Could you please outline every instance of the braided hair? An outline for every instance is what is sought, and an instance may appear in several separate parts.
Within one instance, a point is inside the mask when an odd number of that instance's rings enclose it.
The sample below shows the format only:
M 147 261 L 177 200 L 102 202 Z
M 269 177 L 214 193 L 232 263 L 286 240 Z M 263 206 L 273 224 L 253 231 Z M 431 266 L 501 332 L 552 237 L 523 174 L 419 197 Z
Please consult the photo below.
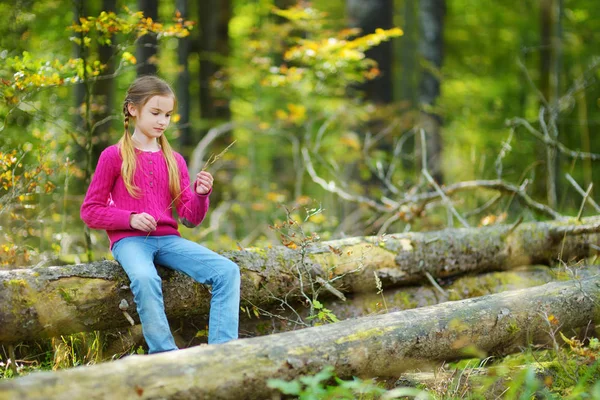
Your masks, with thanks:
M 127 190 L 132 197 L 140 198 L 140 191 L 134 182 L 134 178 L 137 161 L 136 150 L 129 129 L 130 118 L 136 119 L 129 111 L 130 105 L 137 109 L 141 110 L 150 99 L 155 96 L 163 96 L 172 97 L 176 105 L 175 95 L 169 84 L 156 76 L 146 75 L 138 78 L 132 83 L 128 89 L 123 105 L 124 125 L 124 133 L 119 142 L 120 153 L 123 161 L 121 169 L 121 174 Z M 173 151 L 164 133 L 158 139 L 161 148 L 167 164 L 169 179 L 169 189 L 171 196 L 175 199 L 179 199 L 179 194 L 181 190 L 179 170 L 174 155 Z

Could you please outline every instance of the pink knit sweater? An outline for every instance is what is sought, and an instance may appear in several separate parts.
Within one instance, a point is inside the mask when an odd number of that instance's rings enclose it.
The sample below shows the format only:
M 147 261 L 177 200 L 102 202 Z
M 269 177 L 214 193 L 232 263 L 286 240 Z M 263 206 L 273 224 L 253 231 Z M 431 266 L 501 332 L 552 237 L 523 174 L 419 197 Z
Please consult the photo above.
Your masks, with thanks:
M 140 190 L 140 198 L 134 198 L 128 193 L 121 175 L 122 160 L 118 145 L 112 145 L 101 153 L 96 170 L 81 207 L 81 218 L 90 228 L 107 230 L 111 248 L 120 239 L 132 236 L 145 236 L 149 233 L 130 228 L 130 214 L 145 212 L 153 216 L 158 223 L 155 231 L 150 232 L 150 236 L 179 235 L 178 224 L 173 215 L 173 206 L 176 206 L 177 213 L 185 226 L 195 226 L 201 223 L 209 208 L 209 193 L 205 195 L 195 194 L 195 184 L 191 187 L 185 159 L 174 151 L 175 158 L 180 172 L 180 184 L 183 191 L 175 203 L 169 192 L 167 164 L 162 151 L 148 152 L 137 150 L 137 164 L 133 181 Z

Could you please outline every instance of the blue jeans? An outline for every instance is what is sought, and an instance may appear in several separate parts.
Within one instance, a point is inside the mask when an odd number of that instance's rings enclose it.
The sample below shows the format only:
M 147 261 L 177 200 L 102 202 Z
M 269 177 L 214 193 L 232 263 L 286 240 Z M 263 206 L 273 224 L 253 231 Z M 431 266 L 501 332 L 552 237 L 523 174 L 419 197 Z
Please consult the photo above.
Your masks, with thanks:
M 112 249 L 113 256 L 121 265 L 129 277 L 134 298 L 142 326 L 143 334 L 149 348 L 149 354 L 177 349 L 169 327 L 164 308 L 161 280 L 157 273 L 154 263 L 185 273 L 200 283 L 212 285 L 212 295 L 210 308 L 208 344 L 225 343 L 238 337 L 240 291 L 240 272 L 238 266 L 228 259 L 198 244 L 174 235 L 169 236 L 127 237 L 116 242 Z

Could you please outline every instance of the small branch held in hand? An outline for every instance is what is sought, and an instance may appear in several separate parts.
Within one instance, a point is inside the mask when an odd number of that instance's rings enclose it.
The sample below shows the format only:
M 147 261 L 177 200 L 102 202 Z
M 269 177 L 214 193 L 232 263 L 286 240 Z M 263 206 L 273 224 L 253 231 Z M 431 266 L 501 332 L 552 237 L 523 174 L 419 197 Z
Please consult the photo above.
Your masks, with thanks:
M 235 139 L 231 144 L 226 147 L 223 151 L 216 156 L 213 157 L 212 154 L 209 158 L 202 169 L 202 171 L 205 171 L 208 167 L 209 166 L 213 164 L 224 155 L 227 151 L 236 141 Z M 176 201 L 184 192 L 187 189 L 182 189 L 178 195 L 174 198 L 167 208 L 163 213 L 167 211 Z M 187 188 L 191 188 L 194 184 L 195 180 L 193 180 L 187 187 Z M 150 234 L 150 231 L 147 236 L 146 234 L 146 240 Z
M 235 140 L 230 144 L 221 152 L 219 154 L 215 156 L 211 154 L 211 155 L 206 162 L 201 171 L 206 171 L 209 166 L 213 164 L 217 161 L 228 151 L 230 147 L 232 147 L 236 140 Z

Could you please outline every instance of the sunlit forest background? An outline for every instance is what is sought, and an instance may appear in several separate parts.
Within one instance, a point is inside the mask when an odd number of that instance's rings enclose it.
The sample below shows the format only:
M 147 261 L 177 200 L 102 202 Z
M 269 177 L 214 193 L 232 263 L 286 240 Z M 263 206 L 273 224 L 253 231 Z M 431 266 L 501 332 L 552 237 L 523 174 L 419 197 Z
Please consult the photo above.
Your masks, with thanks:
M 100 152 L 123 135 L 122 102 L 126 88 L 138 74 L 157 74 L 171 83 L 179 95 L 176 121 L 167 134 L 174 148 L 185 156 L 191 169 L 199 170 L 211 155 L 222 155 L 210 168 L 216 179 L 211 215 L 199 229 L 182 229 L 182 234 L 218 250 L 278 243 L 278 234 L 268 227 L 292 212 L 306 219 L 306 232 L 318 232 L 321 239 L 432 229 L 461 224 L 441 199 L 422 206 L 411 205 L 410 195 L 435 190 L 422 168 L 441 186 L 465 181 L 494 180 L 523 189 L 531 198 L 563 214 L 576 214 L 582 199 L 571 179 L 585 192 L 598 178 L 597 158 L 580 155 L 600 151 L 593 136 L 600 123 L 598 38 L 600 30 L 600 10 L 593 0 L 498 2 L 444 1 L 321 1 L 303 2 L 283 1 L 103 1 L 5 1 L 0 4 L 3 20 L 0 37 L 1 79 L 1 232 L 0 262 L 6 267 L 110 257 L 104 232 L 87 232 L 79 218 L 79 206 Z M 501 191 L 475 187 L 453 197 L 454 205 L 470 225 L 541 218 L 510 195 L 498 196 Z M 593 186 L 589 196 L 596 199 Z
M 112 258 L 105 232 L 87 229 L 78 213 L 101 151 L 123 136 L 123 101 L 127 87 L 138 75 L 155 74 L 169 82 L 177 93 L 177 111 L 166 134 L 172 146 L 186 158 L 191 175 L 206 167 L 216 178 L 209 214 L 200 227 L 190 229 L 180 226 L 181 235 L 217 251 L 282 245 L 295 249 L 309 243 L 359 236 L 375 236 L 556 219 L 562 216 L 592 216 L 599 213 L 600 141 L 594 138 L 600 126 L 600 7 L 597 0 L 450 1 L 442 0 L 173 0 L 0 0 L 0 268 L 7 269 L 80 263 Z M 291 236 L 282 228 L 288 220 L 298 221 L 300 231 Z

